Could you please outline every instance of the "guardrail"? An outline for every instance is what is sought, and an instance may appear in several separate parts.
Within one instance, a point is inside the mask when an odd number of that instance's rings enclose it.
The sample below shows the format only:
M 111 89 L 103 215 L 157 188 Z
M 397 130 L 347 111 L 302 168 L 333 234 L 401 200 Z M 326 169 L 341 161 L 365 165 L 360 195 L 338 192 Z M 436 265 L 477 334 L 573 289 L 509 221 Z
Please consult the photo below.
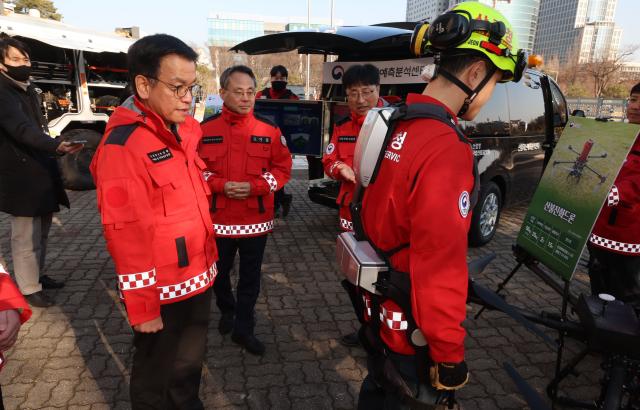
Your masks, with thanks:
M 586 116 L 591 118 L 608 116 L 617 119 L 622 120 L 626 118 L 627 99 L 589 98 L 566 98 L 570 113 L 577 109 L 584 111 Z

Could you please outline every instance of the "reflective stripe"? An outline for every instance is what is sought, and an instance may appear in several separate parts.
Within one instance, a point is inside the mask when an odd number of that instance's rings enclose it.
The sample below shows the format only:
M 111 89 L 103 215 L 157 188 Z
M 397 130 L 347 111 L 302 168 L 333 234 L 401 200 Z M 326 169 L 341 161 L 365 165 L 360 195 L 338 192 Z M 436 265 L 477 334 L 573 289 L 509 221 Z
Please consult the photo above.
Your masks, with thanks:
M 343 218 L 340 218 L 340 224 L 341 228 L 349 230 L 353 230 L 353 223 Z
M 404 320 L 404 316 L 402 312 L 397 312 L 389 311 L 382 305 L 382 310 L 380 314 L 380 321 L 387 326 L 390 330 L 408 330 L 408 321 Z
M 261 175 L 264 178 L 268 184 L 270 188 L 270 192 L 273 192 L 277 190 L 278 186 L 277 180 L 276 179 L 271 173 L 267 172 L 266 172 Z
M 269 231 L 273 229 L 274 225 L 273 220 L 267 222 L 255 224 L 243 225 L 222 225 L 214 224 L 214 229 L 216 234 L 223 236 L 238 235 L 252 235 L 260 233 L 264 233 Z
M 612 206 L 614 206 L 618 204 L 620 199 L 619 192 L 616 186 L 614 185 L 613 185 L 608 195 L 607 200 L 607 205 L 611 207 Z
M 625 243 L 607 239 L 594 234 L 592 234 L 589 240 L 593 244 L 609 249 L 621 252 L 631 253 L 636 254 L 640 254 L 640 244 L 635 244 Z
M 124 274 L 118 275 L 119 285 L 120 290 L 124 291 L 138 289 L 154 285 L 156 284 L 155 268 L 149 271 L 129 274 Z
M 217 274 L 217 268 L 215 262 L 211 267 L 204 272 L 178 284 L 159 287 L 160 293 L 160 300 L 167 300 L 182 297 L 205 287 L 212 282 Z
M 6 271 L 4 267 L 1 263 L 0 265 L 0 273 L 3 274 L 8 274 L 7 269 Z

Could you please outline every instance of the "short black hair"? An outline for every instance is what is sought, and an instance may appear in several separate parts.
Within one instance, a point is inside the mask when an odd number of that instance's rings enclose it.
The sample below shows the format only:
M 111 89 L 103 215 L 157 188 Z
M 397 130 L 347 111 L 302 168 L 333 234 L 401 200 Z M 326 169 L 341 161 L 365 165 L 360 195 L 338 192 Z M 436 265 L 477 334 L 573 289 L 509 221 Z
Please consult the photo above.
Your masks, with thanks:
M 149 78 L 156 78 L 159 70 L 162 58 L 168 55 L 175 54 L 195 63 L 198 59 L 198 55 L 194 50 L 181 40 L 170 35 L 164 34 L 156 34 L 141 38 L 129 47 L 127 57 L 129 75 L 133 90 L 137 93 L 135 85 L 135 76 L 142 75 Z
M 16 48 L 19 52 L 28 57 L 30 57 L 30 49 L 26 44 L 21 41 L 11 37 L 4 35 L 0 37 L 0 54 L 3 58 L 7 56 L 9 47 Z
M 371 64 L 358 64 L 350 67 L 346 70 L 342 78 L 343 87 L 346 89 L 358 84 L 367 85 L 380 85 L 380 76 L 378 68 Z
M 638 83 L 632 87 L 630 91 L 630 95 L 633 94 L 640 94 L 640 82 Z
M 234 65 L 224 70 L 220 77 L 220 86 L 222 89 L 226 89 L 231 75 L 237 72 L 242 73 L 249 75 L 252 78 L 255 88 L 257 84 L 256 78 L 252 70 L 248 66 L 242 65 Z
M 270 71 L 270 76 L 272 77 L 278 74 L 281 74 L 281 76 L 289 78 L 288 77 L 288 70 L 282 65 L 277 65 L 273 67 L 272 67 Z
M 460 74 L 467 67 L 479 61 L 484 61 L 488 66 L 487 68 L 491 67 L 493 64 L 490 60 L 481 53 L 472 50 L 464 52 L 451 54 L 443 53 L 440 60 L 438 67 L 445 70 L 451 74 L 454 75 Z

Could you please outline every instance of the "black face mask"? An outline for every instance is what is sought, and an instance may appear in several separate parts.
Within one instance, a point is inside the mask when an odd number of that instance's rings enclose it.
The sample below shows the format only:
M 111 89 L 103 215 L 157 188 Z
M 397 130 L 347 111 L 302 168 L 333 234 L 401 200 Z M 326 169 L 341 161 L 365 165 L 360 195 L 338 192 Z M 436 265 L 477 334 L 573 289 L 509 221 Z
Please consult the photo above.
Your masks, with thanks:
M 282 91 L 286 89 L 287 81 L 277 80 L 271 82 L 271 85 L 274 91 Z
M 15 66 L 5 65 L 7 71 L 7 75 L 13 79 L 20 82 L 25 82 L 29 80 L 30 75 L 31 71 L 31 67 L 26 65 L 19 66 Z

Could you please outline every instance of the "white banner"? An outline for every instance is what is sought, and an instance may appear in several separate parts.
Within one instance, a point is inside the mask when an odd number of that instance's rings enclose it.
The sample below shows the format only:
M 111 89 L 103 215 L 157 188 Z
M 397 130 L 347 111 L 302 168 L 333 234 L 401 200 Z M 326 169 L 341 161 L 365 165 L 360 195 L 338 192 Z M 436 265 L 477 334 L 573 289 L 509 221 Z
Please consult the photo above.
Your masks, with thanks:
M 361 62 L 327 62 L 323 64 L 323 84 L 341 84 L 343 74 L 351 65 L 369 63 L 374 65 L 379 69 L 381 84 L 397 84 L 426 83 L 421 79 L 420 74 L 423 68 L 427 65 L 433 64 L 433 58 L 418 58 L 412 59 L 383 61 Z

